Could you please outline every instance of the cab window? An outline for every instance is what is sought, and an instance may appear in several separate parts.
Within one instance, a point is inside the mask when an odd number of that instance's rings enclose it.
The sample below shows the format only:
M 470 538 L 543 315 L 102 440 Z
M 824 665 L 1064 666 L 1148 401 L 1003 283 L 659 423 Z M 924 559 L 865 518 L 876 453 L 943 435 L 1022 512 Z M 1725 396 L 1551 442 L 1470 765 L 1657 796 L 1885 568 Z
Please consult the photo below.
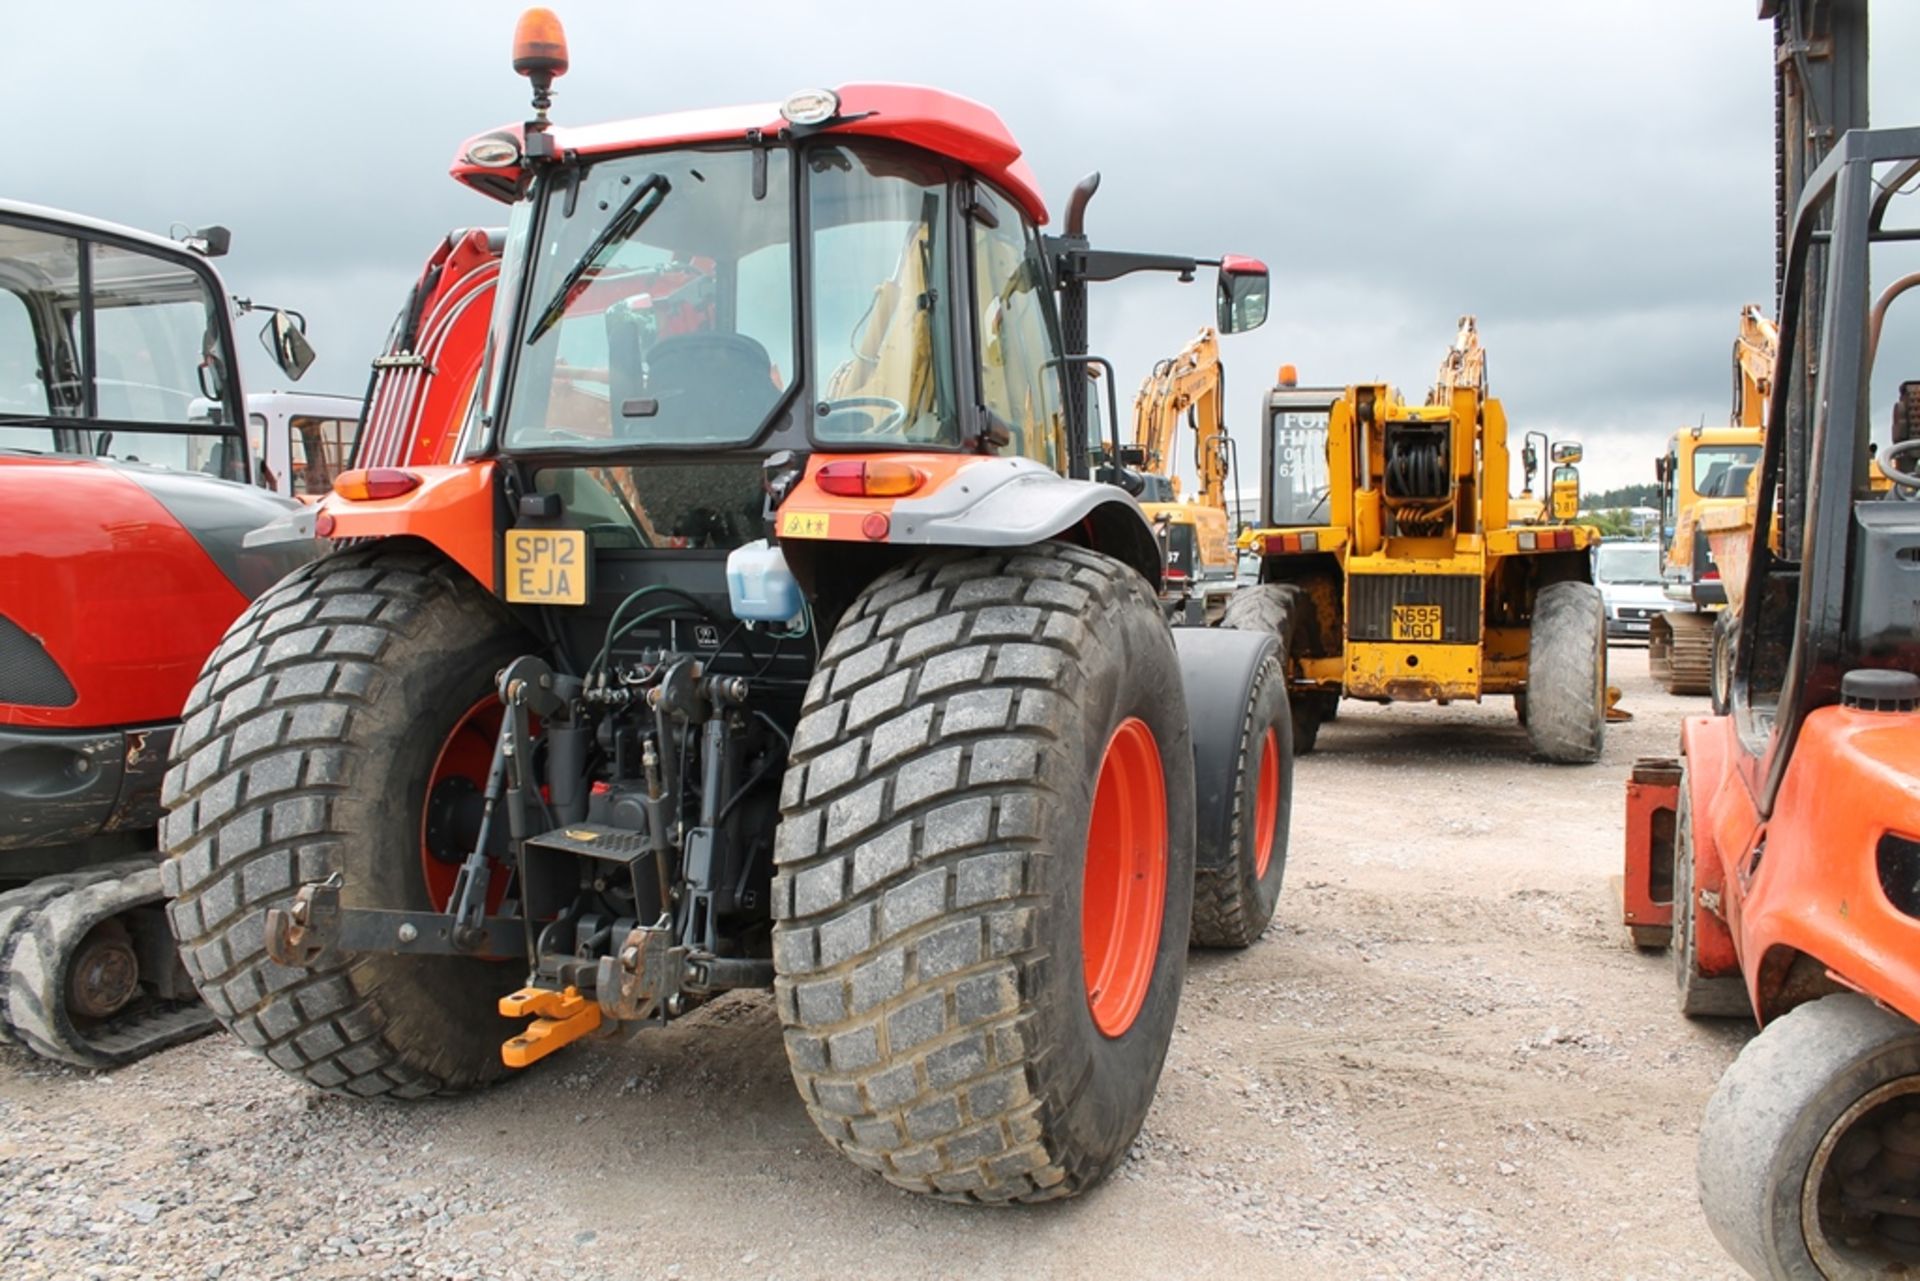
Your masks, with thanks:
M 1052 325 L 1041 252 L 1036 233 L 1012 203 L 983 185 L 976 185 L 972 232 L 972 280 L 979 402 L 1009 438 L 999 452 L 1024 456 L 1056 468 L 1065 448 L 1057 344 Z

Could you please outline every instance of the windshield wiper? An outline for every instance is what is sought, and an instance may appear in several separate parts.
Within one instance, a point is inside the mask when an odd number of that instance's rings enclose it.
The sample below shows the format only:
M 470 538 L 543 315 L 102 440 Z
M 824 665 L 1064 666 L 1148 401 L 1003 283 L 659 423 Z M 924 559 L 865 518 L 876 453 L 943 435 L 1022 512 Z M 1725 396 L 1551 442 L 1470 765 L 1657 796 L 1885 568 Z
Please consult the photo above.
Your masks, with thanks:
M 634 233 L 660 206 L 672 188 L 668 178 L 654 172 L 640 182 L 596 235 L 567 273 L 529 331 L 524 345 L 532 345 L 564 315 L 573 289 L 588 272 L 594 269 L 610 247 Z M 650 196 L 657 197 L 643 209 L 640 205 Z

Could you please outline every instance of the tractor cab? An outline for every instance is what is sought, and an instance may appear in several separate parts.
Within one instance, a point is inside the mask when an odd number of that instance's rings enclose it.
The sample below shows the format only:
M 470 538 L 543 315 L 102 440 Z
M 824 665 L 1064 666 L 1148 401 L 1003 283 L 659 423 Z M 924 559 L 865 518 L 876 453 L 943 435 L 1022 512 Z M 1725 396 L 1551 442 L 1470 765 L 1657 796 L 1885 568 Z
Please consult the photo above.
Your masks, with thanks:
M 501 459 L 522 497 L 515 516 L 532 527 L 586 534 L 573 556 L 611 550 L 726 552 L 767 539 L 824 539 L 843 528 L 848 500 L 885 500 L 856 513 L 861 542 L 882 543 L 909 531 L 892 529 L 891 503 L 924 500 L 964 459 L 1016 459 L 1050 475 L 1088 476 L 1093 452 L 1068 422 L 1092 420 L 1071 398 L 1087 363 L 1063 328 L 1057 294 L 1073 290 L 1062 242 L 1040 234 L 1047 210 L 1015 142 L 992 111 L 939 91 L 887 84 L 798 93 L 784 103 L 664 116 L 587 129 L 559 129 L 541 118 L 470 140 L 453 165 L 456 178 L 510 204 L 488 356 L 455 456 Z M 1246 329 L 1264 319 L 1266 270 L 1250 259 L 1223 260 L 1219 296 L 1223 328 Z M 1191 277 L 1194 259 L 1092 254 L 1106 270 L 1173 269 Z M 552 602 L 532 584 L 561 581 L 543 564 L 509 600 Z M 818 502 L 775 527 L 779 499 L 802 490 Z

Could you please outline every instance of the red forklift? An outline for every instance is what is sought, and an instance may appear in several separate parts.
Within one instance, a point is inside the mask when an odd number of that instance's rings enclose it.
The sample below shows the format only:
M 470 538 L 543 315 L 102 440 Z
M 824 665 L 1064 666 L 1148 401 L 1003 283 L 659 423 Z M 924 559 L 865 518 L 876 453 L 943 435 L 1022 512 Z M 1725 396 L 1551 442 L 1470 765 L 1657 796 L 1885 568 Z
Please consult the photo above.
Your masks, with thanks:
M 1916 384 L 1899 383 L 1890 448 L 1879 455 L 1893 490 L 1881 493 L 1872 482 L 1874 373 L 1881 316 L 1920 276 L 1899 275 L 1875 298 L 1890 256 L 1920 237 L 1920 228 L 1888 216 L 1920 170 L 1920 129 L 1865 130 L 1866 4 L 1861 0 L 1782 0 L 1762 7 L 1777 29 L 1781 156 L 1780 337 L 1733 649 L 1728 710 L 1685 721 L 1679 761 L 1639 761 L 1628 794 L 1627 918 L 1640 944 L 1656 944 L 1668 932 L 1681 1010 L 1691 1016 L 1751 1016 L 1762 1028 L 1726 1073 L 1707 1108 L 1697 1157 L 1700 1198 L 1712 1231 L 1737 1262 L 1756 1277 L 1833 1279 L 1905 1274 L 1920 1260 L 1920 571 L 1920 446 L 1905 412 Z

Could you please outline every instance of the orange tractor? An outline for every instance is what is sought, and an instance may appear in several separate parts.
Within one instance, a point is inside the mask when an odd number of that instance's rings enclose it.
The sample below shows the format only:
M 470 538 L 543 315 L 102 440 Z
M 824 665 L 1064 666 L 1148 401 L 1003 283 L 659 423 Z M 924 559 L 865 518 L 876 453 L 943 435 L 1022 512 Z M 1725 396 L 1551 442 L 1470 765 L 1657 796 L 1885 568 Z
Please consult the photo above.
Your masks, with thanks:
M 1832 1279 L 1908 1274 L 1920 1253 L 1920 579 L 1920 445 L 1896 403 L 1892 448 L 1879 457 L 1891 490 L 1874 483 L 1870 403 L 1878 318 L 1920 275 L 1894 277 L 1871 309 L 1872 290 L 1916 233 L 1888 217 L 1920 171 L 1920 129 L 1865 129 L 1866 5 L 1823 2 L 1764 6 L 1779 32 L 1782 117 L 1783 214 L 1779 340 L 1747 545 L 1720 563 L 1745 567 L 1734 601 L 1726 710 L 1684 722 L 1680 761 L 1639 761 L 1628 794 L 1626 912 L 1639 944 L 1669 943 L 1683 1012 L 1756 1019 L 1762 1029 L 1728 1070 L 1707 1108 L 1699 1146 L 1700 1199 L 1715 1236 L 1755 1277 Z
M 664 1024 L 733 989 L 773 988 L 792 1071 L 810 1116 L 835 1148 L 902 1187 L 967 1201 L 1040 1200 L 1086 1189 L 1121 1161 L 1150 1103 L 1171 1035 L 1189 942 L 1246 945 L 1270 917 L 1284 862 L 1292 760 L 1283 673 L 1270 639 L 1164 622 L 1160 545 L 1128 487 L 1091 477 L 1086 287 L 1143 269 L 1194 276 L 1198 259 L 1095 250 L 1082 232 L 1093 181 L 1080 184 L 1058 237 L 1017 143 L 986 107 L 932 89 L 860 83 L 756 105 L 562 129 L 545 112 L 568 55 L 555 18 L 533 9 L 516 35 L 515 67 L 533 82 L 534 118 L 471 138 L 452 165 L 457 180 L 509 206 L 507 231 L 450 238 L 382 356 L 357 465 L 279 532 L 314 530 L 342 546 L 271 590 L 235 623 L 187 710 L 170 775 L 167 873 L 186 964 L 222 1019 L 275 1063 L 317 1086 L 363 1096 L 417 1097 L 474 1088 L 611 1024 Z M 1218 264 L 1218 325 L 1233 333 L 1265 319 L 1266 269 L 1235 258 Z

